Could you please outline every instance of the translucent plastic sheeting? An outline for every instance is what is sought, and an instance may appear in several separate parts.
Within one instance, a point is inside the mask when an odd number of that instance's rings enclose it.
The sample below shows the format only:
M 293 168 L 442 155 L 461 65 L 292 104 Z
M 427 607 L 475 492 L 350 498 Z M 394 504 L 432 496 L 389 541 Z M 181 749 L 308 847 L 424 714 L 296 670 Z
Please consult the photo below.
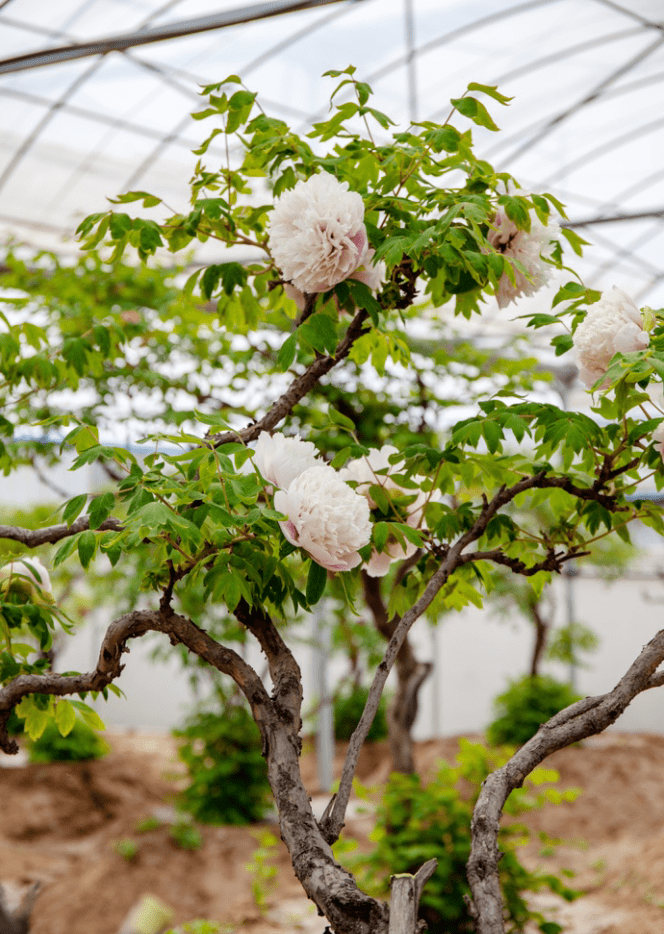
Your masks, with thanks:
M 588 283 L 603 287 L 618 284 L 655 306 L 664 304 L 664 168 L 659 155 L 664 148 L 664 114 L 660 105 L 664 75 L 664 11 L 660 0 L 470 0 L 347 0 L 249 22 L 61 62 L 54 61 L 60 48 L 120 36 L 140 37 L 159 26 L 186 33 L 201 19 L 251 9 L 238 2 L 122 0 L 0 0 L 0 233 L 62 250 L 75 249 L 71 236 L 80 216 L 105 207 L 107 198 L 130 187 L 152 190 L 176 209 L 182 205 L 201 127 L 187 115 L 200 107 L 199 87 L 236 72 L 259 94 L 263 108 L 301 130 L 326 113 L 332 82 L 321 73 L 353 63 L 375 90 L 375 105 L 405 126 L 409 119 L 446 119 L 450 98 L 461 94 L 470 80 L 494 85 L 515 98 L 509 108 L 491 109 L 504 134 L 474 129 L 480 154 L 518 176 L 529 189 L 551 191 L 568 205 L 570 218 L 593 246 L 581 268 Z M 2 63 L 37 52 L 45 64 L 18 70 Z M 211 148 L 206 159 L 211 166 L 222 152 Z M 252 4 L 265 10 L 277 4 Z

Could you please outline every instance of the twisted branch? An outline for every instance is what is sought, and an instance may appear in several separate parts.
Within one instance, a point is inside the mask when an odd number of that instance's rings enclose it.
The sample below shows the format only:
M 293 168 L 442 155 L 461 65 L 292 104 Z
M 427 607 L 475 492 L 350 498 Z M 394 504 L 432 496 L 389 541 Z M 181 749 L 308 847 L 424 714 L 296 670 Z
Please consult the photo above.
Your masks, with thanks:
M 293 408 L 327 372 L 348 356 L 353 345 L 360 336 L 369 314 L 363 309 L 355 315 L 342 339 L 339 343 L 334 354 L 317 357 L 301 375 L 294 380 L 286 391 L 271 407 L 263 417 L 252 425 L 238 431 L 229 431 L 209 436 L 215 447 L 241 439 L 245 443 L 255 440 L 262 431 L 270 431 L 291 412 Z
M 562 711 L 549 720 L 505 765 L 488 776 L 484 783 L 475 808 L 471 827 L 472 848 L 468 866 L 468 877 L 473 899 L 471 912 L 476 922 L 476 934 L 504 934 L 503 907 L 498 871 L 500 854 L 497 841 L 502 810 L 511 791 L 521 786 L 527 775 L 552 753 L 582 739 L 599 733 L 615 722 L 635 697 L 643 691 L 664 684 L 664 672 L 654 673 L 664 658 L 664 629 L 652 639 L 613 690 L 603 695 L 585 698 Z
M 0 525 L 0 538 L 19 542 L 30 548 L 35 548 L 45 544 L 54 544 L 63 539 L 89 529 L 89 515 L 78 517 L 70 526 L 62 524 L 35 530 L 19 527 Z M 121 531 L 123 527 L 119 520 L 111 517 L 107 519 L 98 527 L 97 531 L 104 531 L 108 530 Z
M 8 736 L 6 727 L 11 712 L 24 696 L 35 693 L 62 696 L 101 690 L 118 677 L 123 670 L 122 655 L 128 651 L 127 640 L 144 635 L 147 631 L 160 631 L 168 634 L 174 644 L 182 643 L 219 670 L 233 677 L 260 716 L 260 706 L 270 699 L 259 677 L 241 657 L 231 650 L 217 643 L 189 619 L 175 614 L 149 610 L 140 610 L 123 615 L 110 624 L 103 639 L 96 668 L 91 672 L 74 675 L 63 675 L 52 672 L 19 675 L 0 690 L 0 746 L 6 753 L 15 753 L 19 751 L 16 742 Z
M 424 613 L 455 570 L 463 564 L 491 554 L 494 561 L 499 553 L 481 552 L 464 555 L 464 550 L 483 535 L 490 521 L 500 509 L 521 493 L 534 488 L 558 487 L 580 498 L 610 503 L 612 509 L 617 510 L 616 496 L 603 495 L 598 487 L 578 487 L 567 478 L 548 477 L 544 470 L 523 479 L 510 487 L 502 486 L 490 501 L 484 498 L 484 504 L 474 524 L 451 546 L 446 548 L 441 555 L 442 560 L 419 599 L 403 616 L 396 627 L 372 682 L 365 707 L 359 722 L 350 740 L 338 791 L 328 804 L 320 825 L 325 839 L 332 843 L 336 841 L 344 825 L 344 818 L 352 787 L 352 783 L 360 752 L 377 711 L 386 680 L 408 632 L 416 620 Z M 544 561 L 560 565 L 564 561 L 580 555 L 578 551 L 565 556 L 546 557 Z M 505 557 L 505 563 L 512 561 Z M 522 573 L 528 570 L 525 566 Z

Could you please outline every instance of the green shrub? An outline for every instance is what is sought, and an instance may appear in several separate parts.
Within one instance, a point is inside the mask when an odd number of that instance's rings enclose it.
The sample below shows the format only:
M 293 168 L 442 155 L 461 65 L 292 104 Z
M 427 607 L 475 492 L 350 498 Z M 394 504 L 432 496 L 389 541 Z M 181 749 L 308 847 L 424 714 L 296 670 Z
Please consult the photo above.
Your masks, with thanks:
M 62 736 L 56 723 L 52 721 L 48 723 L 41 736 L 37 739 L 28 743 L 28 750 L 29 760 L 34 763 L 47 763 L 59 761 L 80 761 L 103 758 L 109 751 L 109 746 L 98 733 L 84 722 L 77 718 L 72 729 L 66 736 Z
M 186 923 L 176 928 L 170 928 L 164 934 L 230 934 L 237 929 L 235 925 L 231 924 L 227 924 L 221 925 L 216 922 L 209 921 L 204 919 L 199 919 Z
M 354 686 L 347 690 L 339 693 L 334 700 L 334 730 L 336 740 L 349 740 L 358 723 L 363 711 L 368 697 L 369 689 L 361 686 Z M 387 703 L 386 697 L 382 695 L 377 712 L 367 737 L 367 741 L 372 742 L 387 738 L 388 730 L 386 713 Z
M 541 725 L 561 710 L 580 699 L 570 686 L 549 676 L 538 675 L 534 677 L 528 676 L 510 682 L 508 689 L 494 700 L 494 710 L 496 717 L 486 731 L 487 741 L 493 745 L 508 744 L 514 746 L 521 746 L 533 736 Z
M 269 897 L 276 888 L 278 871 L 277 867 L 274 862 L 279 841 L 277 837 L 269 831 L 253 831 L 252 835 L 259 845 L 252 855 L 252 861 L 244 867 L 251 876 L 251 888 L 254 901 L 261 915 L 265 914 L 269 905 Z
M 179 848 L 187 850 L 197 850 L 202 846 L 203 840 L 200 831 L 187 819 L 180 818 L 170 827 L 169 832 L 170 836 Z
M 420 917 L 426 920 L 430 934 L 468 934 L 475 929 L 463 899 L 470 891 L 466 879 L 466 866 L 471 846 L 470 828 L 472 813 L 482 782 L 488 774 L 506 760 L 501 752 L 462 740 L 456 767 L 441 761 L 435 780 L 424 787 L 419 776 L 392 773 L 376 813 L 376 825 L 371 837 L 377 846 L 369 856 L 352 856 L 346 860 L 359 874 L 363 884 L 371 894 L 384 898 L 391 873 L 415 873 L 423 863 L 433 857 L 438 859 L 438 867 L 424 889 L 420 905 Z M 499 839 L 503 856 L 500 862 L 500 878 L 506 912 L 506 931 L 521 932 L 530 919 L 546 934 L 556 934 L 563 928 L 528 908 L 523 893 L 545 887 L 569 900 L 580 894 L 568 888 L 556 875 L 528 871 L 517 859 L 516 846 L 527 839 L 528 831 L 523 825 L 512 823 L 501 828 Z M 534 794 L 527 786 L 512 793 L 505 808 L 505 814 L 515 815 L 538 806 L 546 800 L 572 800 L 577 793 L 552 789 Z M 557 781 L 557 773 L 539 768 L 526 780 L 528 785 Z M 335 856 L 343 860 L 343 844 Z
M 113 842 L 113 850 L 124 859 L 128 862 L 134 862 L 139 854 L 139 847 L 137 842 L 130 838 L 123 838 Z
M 183 729 L 173 731 L 173 735 L 182 740 L 177 754 L 187 768 L 190 784 L 178 794 L 178 804 L 200 822 L 212 824 L 245 824 L 262 819 L 269 804 L 270 790 L 267 775 L 267 766 L 261 754 L 261 741 L 258 729 L 246 707 L 228 703 L 222 713 L 201 709 L 189 718 Z

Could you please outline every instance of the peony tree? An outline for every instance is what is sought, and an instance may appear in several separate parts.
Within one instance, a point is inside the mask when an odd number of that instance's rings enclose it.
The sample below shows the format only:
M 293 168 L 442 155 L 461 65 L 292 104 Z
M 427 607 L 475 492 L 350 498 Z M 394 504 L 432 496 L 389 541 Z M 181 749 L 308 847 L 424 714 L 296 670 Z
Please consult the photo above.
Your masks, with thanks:
M 400 129 L 370 104 L 371 89 L 349 70 L 334 73 L 342 102 L 303 139 L 281 121 L 268 117 L 235 75 L 203 90 L 207 105 L 195 118 L 215 121 L 191 178 L 191 203 L 174 215 L 147 191 L 121 194 L 112 210 L 87 218 L 78 229 L 87 258 L 74 275 L 55 262 L 36 292 L 34 271 L 15 256 L 8 262 L 0 345 L 4 471 L 35 459 L 35 442 L 48 431 L 73 458 L 73 469 L 102 464 L 109 488 L 93 498 L 82 492 L 64 502 L 60 523 L 0 527 L 0 539 L 14 549 L 0 585 L 3 648 L 0 699 L 0 748 L 16 751 L 6 725 L 14 709 L 34 737 L 53 719 L 66 734 L 77 710 L 92 718 L 84 698 L 116 689 L 129 641 L 154 631 L 234 681 L 245 696 L 260 732 L 282 836 L 303 889 L 337 934 L 416 934 L 416 903 L 432 867 L 395 879 L 390 907 L 364 893 L 331 850 L 341 833 L 357 760 L 389 673 L 418 617 L 482 602 L 496 566 L 524 580 L 537 594 L 564 567 L 613 534 L 626 540 L 636 518 L 664 533 L 659 508 L 633 496 L 643 483 L 662 485 L 660 380 L 664 377 L 664 328 L 656 312 L 639 310 L 619 288 L 603 296 L 573 278 L 527 316 L 530 333 L 544 328 L 558 356 L 571 352 L 576 339 L 579 365 L 592 393 L 590 415 L 522 398 L 539 376 L 508 351 L 487 380 L 480 349 L 453 336 L 453 315 L 472 320 L 490 306 L 534 295 L 563 264 L 563 244 L 579 253 L 582 243 L 564 224 L 564 207 L 550 194 L 528 193 L 473 152 L 472 125 L 497 130 L 484 102 L 508 103 L 496 88 L 471 83 L 443 126 L 425 121 Z M 349 748 L 338 791 L 317 820 L 300 774 L 302 680 L 289 628 L 328 593 L 354 611 L 362 594 L 383 619 L 389 641 Z M 480 934 L 504 931 L 496 836 L 506 797 L 551 751 L 605 729 L 640 691 L 663 684 L 664 633 L 659 633 L 608 694 L 584 700 L 556 716 L 485 783 L 474 815 L 469 910 Z M 122 599 L 128 601 L 107 628 L 93 672 L 54 673 L 40 656 L 63 621 L 42 560 L 52 546 L 51 571 L 68 563 L 130 579 Z M 151 265 L 154 254 L 185 252 L 196 241 L 216 245 L 218 261 L 186 275 Z M 268 661 L 267 684 L 234 647 L 238 634 L 257 643 Z M 119 420 L 146 437 L 150 452 L 141 457 L 111 435 Z M 145 264 L 133 270 L 121 262 L 127 249 Z M 520 514 L 545 516 L 535 528 L 519 524 Z M 449 419 L 454 394 L 466 417 Z M 223 140 L 221 167 L 214 156 L 217 140 Z M 116 207 L 141 204 L 137 216 Z

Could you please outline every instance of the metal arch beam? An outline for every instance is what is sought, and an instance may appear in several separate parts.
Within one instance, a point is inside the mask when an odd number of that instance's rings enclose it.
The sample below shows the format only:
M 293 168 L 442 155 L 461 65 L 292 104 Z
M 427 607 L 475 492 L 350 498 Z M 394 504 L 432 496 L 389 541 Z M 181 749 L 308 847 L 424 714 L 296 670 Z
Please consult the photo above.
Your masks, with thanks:
M 67 228 L 54 225 L 44 222 L 36 221 L 18 217 L 11 215 L 0 213 L 0 224 L 5 223 L 36 230 L 55 234 L 64 237 L 72 232 Z
M 643 232 L 629 243 L 617 245 L 612 251 L 613 256 L 595 265 L 594 275 L 599 276 L 610 269 L 614 269 L 617 262 L 626 259 L 632 260 L 637 255 L 636 251 L 652 240 L 660 234 L 662 230 L 663 215 L 659 215 L 656 219 L 654 223 L 649 225 L 648 229 Z M 641 263 L 646 269 L 646 265 L 650 265 L 653 272 L 658 275 L 659 270 L 651 264 L 647 264 L 640 256 Z
M 605 249 L 608 253 L 617 255 L 622 250 L 622 245 L 609 237 L 605 236 L 601 233 L 602 228 L 593 228 L 592 235 L 595 244 Z M 649 275 L 657 274 L 659 271 L 659 267 L 650 262 L 642 256 L 633 252 L 625 255 L 625 257 L 633 266 Z M 598 269 L 601 263 L 595 263 L 593 268 Z
M 77 90 L 83 84 L 100 68 L 104 61 L 104 57 L 100 56 L 83 72 L 78 75 L 57 101 L 52 101 L 46 112 L 38 123 L 14 154 L 0 176 L 0 190 L 2 189 L 18 166 L 21 160 L 32 147 L 42 131 L 51 121 L 68 100 Z M 150 16 L 139 25 L 139 32 L 145 29 L 151 21 Z M 58 33 L 68 38 L 67 33 Z M 131 59 L 131 54 L 122 51 Z M 164 81 L 165 76 L 160 75 Z
M 510 80 L 527 75 L 547 66 L 581 53 L 622 39 L 641 34 L 643 30 L 638 26 L 586 40 L 575 45 L 570 45 L 504 73 L 490 80 L 499 86 Z M 521 130 L 501 139 L 500 144 L 490 149 L 488 153 L 494 152 L 498 148 L 508 145 L 510 141 L 521 137 L 525 134 L 542 126 L 543 119 L 540 119 Z M 435 120 L 448 111 L 449 105 L 431 114 L 428 119 Z M 604 97 L 609 96 L 610 91 Z
M 584 107 L 601 97 L 604 90 L 643 61 L 659 48 L 664 42 L 664 33 L 652 43 L 632 58 L 613 71 L 580 100 L 551 119 L 532 137 L 503 158 L 503 163 L 512 163 L 538 143 L 567 119 L 575 114 Z
M 664 117 L 638 127 L 611 139 L 587 152 L 568 163 L 557 172 L 547 178 L 541 185 L 547 187 L 554 183 L 562 176 L 568 174 L 570 170 L 575 169 L 605 154 L 609 149 L 614 150 L 640 137 L 648 134 L 664 126 Z
M 283 51 L 291 45 L 325 25 L 332 20 L 349 11 L 351 5 L 346 3 L 345 7 L 306 26 L 282 40 L 262 53 L 241 70 L 244 77 L 275 55 Z M 137 184 L 139 180 L 161 154 L 179 135 L 186 126 L 190 118 L 188 114 L 167 134 L 163 136 L 161 141 L 136 169 L 124 185 L 124 189 L 131 189 Z
M 509 8 L 480 18 L 434 39 L 430 40 L 414 50 L 415 56 L 423 55 L 476 29 L 542 6 L 548 6 L 561 0 L 528 0 Z M 408 52 L 388 63 L 369 75 L 365 80 L 369 82 L 377 80 L 388 74 L 397 68 L 408 63 Z
M 612 198 L 598 206 L 598 210 L 606 215 L 610 212 L 621 211 L 621 205 L 627 200 L 645 191 L 664 177 L 664 169 L 659 169 L 649 175 L 641 178 L 620 191 L 614 194 Z
M 24 30 L 32 33 L 54 39 L 60 38 L 65 39 L 72 39 L 71 35 L 56 29 L 41 26 L 35 23 L 27 23 L 22 20 L 18 20 L 12 17 L 8 17 L 3 15 L 0 19 L 0 23 L 8 25 L 11 27 Z M 3 8 L 0 5 L 0 10 Z
M 481 17 L 473 22 L 457 28 L 423 44 L 418 48 L 414 48 L 412 52 L 413 57 L 416 58 L 471 32 L 476 29 L 542 6 L 548 6 L 561 0 L 528 0 L 502 11 Z M 408 65 L 411 53 L 409 50 L 406 54 L 399 56 L 380 68 L 366 76 L 365 81 L 370 82 L 378 80 L 394 71 L 399 67 Z M 323 116 L 324 112 L 318 111 L 310 115 L 303 121 L 303 125 L 310 125 Z
M 652 277 L 649 283 L 647 283 L 645 287 L 640 290 L 635 297 L 635 303 L 640 304 L 644 298 L 646 298 L 655 286 L 664 279 L 664 273 L 659 273 Z
M 137 46 L 214 30 L 297 11 L 313 9 L 322 6 L 349 0 L 276 0 L 276 2 L 266 2 L 197 18 L 172 23 L 101 39 L 96 41 L 40 50 L 0 61 L 0 74 L 5 74 L 116 51 L 122 51 Z M 350 0 L 356 4 L 362 0 Z
M 104 59 L 96 59 L 83 73 L 79 74 L 66 90 L 58 101 L 53 102 L 41 119 L 14 154 L 0 176 L 0 190 L 4 187 L 24 156 L 34 144 L 42 130 L 49 124 L 59 109 L 92 74 L 99 68 Z
M 535 130 L 543 124 L 544 118 L 534 122 L 519 130 L 515 131 L 508 135 L 504 135 L 502 139 L 498 141 L 484 152 L 483 157 L 490 160 L 506 146 L 522 137 L 528 133 Z M 649 84 L 656 83 L 664 80 L 664 73 L 645 77 L 609 90 L 602 94 L 601 100 L 604 101 L 630 93 L 639 87 Z M 624 34 L 626 35 L 631 34 L 631 31 Z
M 649 211 L 630 213 L 616 214 L 612 216 L 599 216 L 576 220 L 572 219 L 562 221 L 561 226 L 568 228 L 584 227 L 593 225 L 626 221 L 632 221 L 653 218 L 664 218 L 664 207 Z
M 617 12 L 629 17 L 639 22 L 645 26 L 659 29 L 664 31 L 664 23 L 658 23 L 650 20 L 612 0 L 595 0 L 602 5 L 610 8 Z
M 59 109 L 74 116 L 91 121 L 131 132 L 137 135 L 156 140 L 161 139 L 163 134 L 159 131 L 150 127 L 81 107 L 76 105 L 64 102 Z M 49 99 L 27 92 L 12 88 L 0 88 L 0 97 L 10 97 L 30 103 L 47 107 L 51 106 L 53 102 Z M 194 140 L 188 141 L 180 138 L 176 141 L 185 147 L 196 144 Z

